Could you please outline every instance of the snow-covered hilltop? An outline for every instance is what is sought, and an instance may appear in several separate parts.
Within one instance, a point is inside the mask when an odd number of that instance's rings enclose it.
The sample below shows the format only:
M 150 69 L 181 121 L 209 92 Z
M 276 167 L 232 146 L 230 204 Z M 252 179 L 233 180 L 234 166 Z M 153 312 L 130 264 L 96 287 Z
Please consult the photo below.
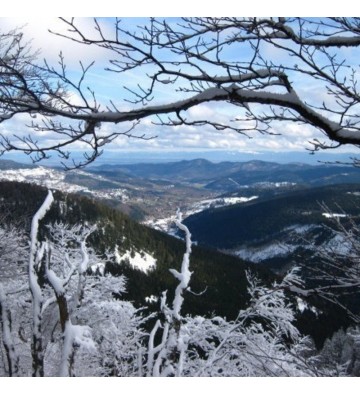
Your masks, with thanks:
M 53 169 L 41 166 L 37 167 L 20 169 L 2 170 L 0 173 L 0 180 L 5 180 L 12 181 L 33 183 L 39 185 L 44 186 L 50 189 L 57 189 L 66 192 L 89 192 L 88 188 L 78 185 L 65 182 L 65 178 L 66 176 L 65 172 L 60 171 Z
M 109 181 L 102 176 L 78 170 L 74 170 L 70 173 L 63 171 L 41 166 L 29 168 L 8 169 L 0 171 L 0 180 L 23 182 L 31 183 L 42 186 L 45 186 L 46 188 L 59 190 L 66 193 L 82 193 L 101 199 L 115 199 L 126 200 L 128 197 L 124 188 L 118 188 L 94 189 L 86 186 L 85 179 L 90 178 L 98 182 Z M 76 175 L 83 185 L 78 184 L 74 182 L 69 182 L 67 179 L 68 174 Z

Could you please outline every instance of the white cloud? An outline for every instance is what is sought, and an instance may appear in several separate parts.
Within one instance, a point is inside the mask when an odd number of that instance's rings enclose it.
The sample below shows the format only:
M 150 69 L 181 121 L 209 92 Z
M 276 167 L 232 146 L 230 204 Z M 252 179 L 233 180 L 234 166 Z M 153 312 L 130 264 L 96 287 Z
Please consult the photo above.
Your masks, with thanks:
M 206 104 L 202 104 L 195 107 L 190 108 L 188 112 L 190 116 L 195 118 L 198 119 L 208 119 L 211 117 L 213 117 L 215 112 L 213 108 Z
M 68 29 L 65 23 L 58 18 L 52 17 L 34 17 L 26 18 L 23 17 L 19 18 L 1 18 L 1 30 L 4 32 L 16 28 L 20 28 L 24 33 L 26 39 L 31 42 L 33 50 L 40 50 L 39 58 L 46 58 L 52 65 L 59 61 L 59 53 L 62 51 L 68 67 L 77 67 L 80 59 L 85 64 L 95 60 L 99 60 L 103 59 L 105 55 L 105 51 L 94 47 L 84 46 L 65 38 L 50 33 L 49 30 L 62 34 L 67 34 Z M 79 24 L 84 31 L 92 35 L 93 28 L 93 20 L 90 18 L 79 18 Z

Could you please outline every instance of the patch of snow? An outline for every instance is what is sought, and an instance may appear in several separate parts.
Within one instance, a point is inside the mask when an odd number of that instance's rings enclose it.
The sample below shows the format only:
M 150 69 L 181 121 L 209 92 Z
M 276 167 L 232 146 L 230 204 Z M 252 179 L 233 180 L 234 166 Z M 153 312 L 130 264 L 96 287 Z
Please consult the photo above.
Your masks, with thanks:
M 88 190 L 87 188 L 74 184 L 64 182 L 66 173 L 52 169 L 40 166 L 35 168 L 27 169 L 5 170 L 0 172 L 0 180 L 16 181 L 21 182 L 26 182 L 44 186 L 50 189 L 56 189 L 63 190 L 69 192 L 77 192 L 81 191 Z
M 96 190 L 89 191 L 89 193 L 96 197 L 100 199 L 118 199 L 122 201 L 123 202 L 129 201 L 129 197 L 126 193 L 126 189 L 119 188 L 117 189 Z
M 288 227 L 283 230 L 285 232 L 292 232 L 298 235 L 303 235 L 317 228 L 318 226 L 313 224 L 309 224 L 307 225 L 293 225 Z
M 347 217 L 347 214 L 331 213 L 329 213 L 325 212 L 327 213 L 322 213 L 323 216 L 327 218 L 343 218 Z
M 306 310 L 308 306 L 306 302 L 302 299 L 300 297 L 296 297 L 297 306 L 298 310 L 302 313 Z
M 255 263 L 258 263 L 267 259 L 278 257 L 282 257 L 287 255 L 295 251 L 298 247 L 298 245 L 292 245 L 284 243 L 273 243 L 265 246 L 257 247 L 244 247 L 240 249 L 235 251 L 234 254 L 242 259 L 251 261 Z
M 311 241 L 313 236 L 311 236 L 310 232 L 316 229 L 321 229 L 320 225 L 311 224 L 309 225 L 294 225 L 283 229 L 282 232 L 286 232 L 288 236 L 286 241 L 277 241 L 263 244 L 255 247 L 245 245 L 235 250 L 231 251 L 231 253 L 243 259 L 258 263 L 268 259 L 280 257 L 285 257 L 295 251 L 300 247 L 315 252 L 321 248 L 343 256 L 348 256 L 353 252 L 353 247 L 351 244 L 343 235 L 336 233 L 320 245 L 316 245 Z M 301 241 L 307 239 L 308 243 Z M 298 241 L 297 237 L 300 237 Z
M 145 297 L 145 300 L 146 302 L 151 304 L 154 303 L 158 302 L 159 298 L 153 295 L 152 295 L 148 297 Z
M 166 218 L 154 219 L 147 219 L 149 220 L 143 222 L 143 224 L 148 226 L 152 228 L 163 232 L 173 236 L 175 235 L 176 231 L 174 224 L 175 219 L 175 215 Z
M 187 209 L 184 214 L 184 218 L 194 214 L 205 210 L 211 208 L 217 208 L 236 204 L 248 202 L 258 198 L 258 196 L 253 196 L 249 197 L 229 197 L 210 199 L 203 200 L 194 204 Z
M 257 182 L 251 185 L 254 187 L 265 189 L 279 188 L 284 187 L 294 186 L 298 184 L 295 184 L 297 183 L 284 181 L 282 182 L 277 182 L 266 181 L 262 182 Z
M 94 274 L 98 271 L 102 276 L 104 275 L 105 265 L 104 263 L 98 263 L 96 264 L 92 264 L 90 268 L 92 273 Z
M 69 193 L 76 193 L 80 192 L 88 194 L 101 199 L 119 199 L 124 202 L 129 199 L 126 189 L 120 188 L 97 190 L 91 190 L 87 187 L 65 181 L 66 172 L 40 166 L 34 168 L 28 169 L 4 170 L 0 172 L 0 180 L 14 181 L 21 182 L 26 182 L 38 185 L 44 186 L 49 189 L 54 189 Z M 108 181 L 104 177 L 95 175 L 78 170 L 73 172 L 81 176 L 88 177 L 101 181 Z
M 339 255 L 346 256 L 350 255 L 353 249 L 353 248 L 352 244 L 348 241 L 344 235 L 338 234 L 334 234 L 336 235 L 324 244 L 324 248 L 327 250 L 332 251 Z
M 47 277 L 56 294 L 59 295 L 66 293 L 63 285 L 63 281 L 57 276 L 53 270 L 49 269 L 46 272 Z
M 302 313 L 306 310 L 310 310 L 311 311 L 315 314 L 318 315 L 318 310 L 313 306 L 311 306 L 305 301 L 301 298 L 300 297 L 296 297 L 297 306 L 298 310 Z
M 120 254 L 117 245 L 114 252 L 115 258 L 117 263 L 120 264 L 125 261 L 129 263 L 132 267 L 142 271 L 146 273 L 147 272 L 154 269 L 156 266 L 156 259 L 151 255 L 145 252 L 136 252 L 126 251 L 123 255 Z

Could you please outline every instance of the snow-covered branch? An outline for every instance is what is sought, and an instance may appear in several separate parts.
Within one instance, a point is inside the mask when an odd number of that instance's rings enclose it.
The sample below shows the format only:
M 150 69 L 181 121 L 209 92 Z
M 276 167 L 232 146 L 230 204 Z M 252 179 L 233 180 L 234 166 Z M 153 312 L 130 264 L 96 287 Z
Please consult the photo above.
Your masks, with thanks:
M 33 115 L 32 132 L 27 136 L 1 135 L 2 151 L 22 151 L 32 155 L 34 160 L 44 159 L 53 151 L 65 160 L 71 157 L 70 148 L 77 142 L 89 148 L 82 161 L 72 166 L 79 166 L 95 160 L 103 151 L 103 147 L 112 142 L 119 135 L 144 139 L 155 137 L 133 132 L 144 118 L 148 118 L 153 122 L 160 116 L 159 125 L 211 126 L 218 130 L 231 130 L 247 135 L 252 130 L 276 134 L 277 121 L 305 123 L 320 130 L 331 140 L 339 144 L 359 144 L 360 127 L 358 113 L 360 95 L 357 85 L 358 67 L 342 53 L 342 49 L 351 47 L 355 54 L 360 46 L 359 18 L 186 18 L 178 24 L 152 18 L 134 31 L 130 31 L 121 20 L 115 18 L 113 34 L 95 19 L 95 36 L 88 37 L 73 19 L 62 21 L 68 28 L 67 38 L 75 42 L 98 47 L 109 52 L 111 58 L 107 73 L 137 72 L 144 77 L 138 88 L 126 87 L 127 110 L 121 109 L 114 97 L 107 103 L 98 102 L 95 92 L 84 87 L 93 64 L 86 66 L 82 64 L 78 81 L 73 81 L 68 74 L 62 54 L 57 68 L 47 63 L 40 65 L 21 33 L 17 31 L 0 35 L 0 68 L 0 119 L 5 122 L 22 112 Z M 217 101 L 239 108 L 239 116 L 222 123 L 214 119 L 198 120 L 193 118 L 188 110 L 201 104 Z M 302 86 L 316 83 L 322 95 L 307 95 Z M 38 137 L 44 131 L 50 131 L 57 139 L 48 144 Z M 158 95 L 158 88 L 164 86 L 173 93 L 169 101 Z M 314 140 L 314 150 L 333 146 Z M 76 104 L 70 98 L 75 94 L 80 100 Z M 117 125 L 108 132 L 105 124 Z M 273 49 L 279 56 L 271 56 Z M 237 53 L 245 54 L 239 59 Z
M 172 308 L 168 307 L 167 302 L 167 291 L 163 292 L 160 308 L 165 317 L 165 321 L 162 325 L 159 319 L 157 320 L 149 336 L 148 349 L 147 372 L 147 376 L 182 376 L 184 367 L 184 359 L 188 342 L 187 337 L 183 332 L 183 318 L 181 315 L 181 309 L 184 299 L 183 294 L 189 286 L 190 279 L 192 274 L 189 269 L 191 250 L 191 235 L 188 229 L 182 222 L 182 216 L 178 210 L 176 224 L 179 229 L 185 232 L 186 250 L 184 254 L 180 272 L 174 269 L 170 269 L 171 274 L 180 282 L 176 288 Z M 154 347 L 154 342 L 155 336 L 160 328 L 162 329 L 162 338 L 160 343 Z
M 32 345 L 33 376 L 44 376 L 44 355 L 42 333 L 42 315 L 43 295 L 41 287 L 39 283 L 39 277 L 38 275 L 44 251 L 44 244 L 39 242 L 38 237 L 39 223 L 44 217 L 51 206 L 54 199 L 51 191 L 49 191 L 43 203 L 32 219 L 30 238 L 30 250 L 29 267 L 28 271 L 29 275 L 29 285 L 32 297 Z

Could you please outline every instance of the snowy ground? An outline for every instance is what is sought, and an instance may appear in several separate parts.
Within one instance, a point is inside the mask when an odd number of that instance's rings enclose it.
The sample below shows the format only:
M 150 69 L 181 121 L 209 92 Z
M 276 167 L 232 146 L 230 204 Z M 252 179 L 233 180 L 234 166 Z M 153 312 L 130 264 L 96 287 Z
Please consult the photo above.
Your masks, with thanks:
M 129 263 L 133 268 L 140 270 L 146 273 L 156 267 L 156 260 L 153 256 L 146 252 L 142 251 L 141 252 L 127 251 L 122 254 L 119 251 L 117 246 L 115 249 L 115 258 L 117 263 L 120 264 L 125 261 Z
M 282 237 L 281 240 L 276 240 L 255 246 L 257 247 L 245 245 L 230 252 L 242 259 L 257 263 L 273 258 L 285 257 L 301 247 L 315 252 L 320 248 L 333 251 L 335 253 L 345 256 L 350 253 L 352 245 L 340 234 L 334 233 L 333 236 L 321 245 L 315 245 L 311 232 L 322 226 L 313 224 L 314 225 L 294 225 L 283 230 L 281 233 L 286 234 L 286 238 Z
M 295 251 L 299 246 L 297 245 L 291 245 L 286 243 L 280 242 L 275 242 L 259 247 L 243 247 L 235 251 L 234 254 L 242 259 L 256 263 L 262 262 L 262 261 L 276 257 L 282 257 L 287 255 Z
M 100 199 L 115 199 L 123 201 L 127 201 L 129 197 L 128 196 L 125 189 L 120 188 L 96 190 L 92 190 L 86 187 L 65 181 L 66 174 L 65 172 L 39 166 L 40 167 L 11 170 L 4 170 L 0 171 L 0 180 L 14 181 L 31 183 L 43 186 L 49 189 L 54 189 L 69 193 L 80 193 L 78 192 L 89 194 Z M 105 178 L 100 176 L 78 170 L 75 170 L 76 174 L 80 176 L 90 177 L 100 181 L 107 181 Z

